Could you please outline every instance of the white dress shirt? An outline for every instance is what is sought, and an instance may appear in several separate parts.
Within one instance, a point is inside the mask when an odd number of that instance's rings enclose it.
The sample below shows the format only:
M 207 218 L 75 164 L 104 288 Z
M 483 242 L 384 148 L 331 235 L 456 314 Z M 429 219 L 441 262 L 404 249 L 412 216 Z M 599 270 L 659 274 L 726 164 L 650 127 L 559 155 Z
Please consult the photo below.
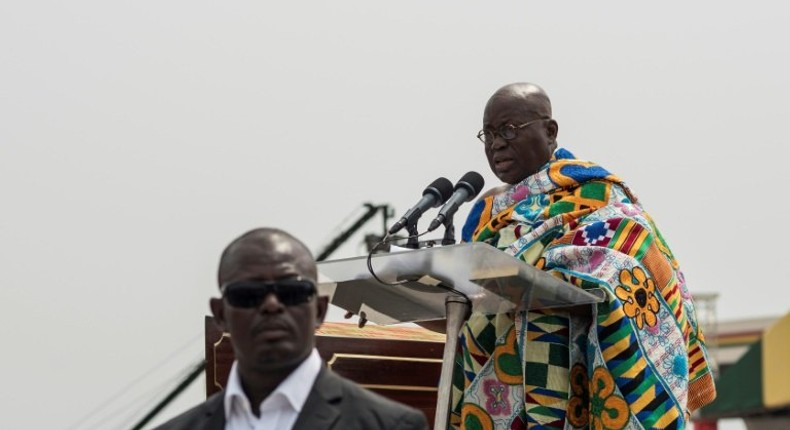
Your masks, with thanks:
M 288 430 L 292 428 L 309 394 L 321 368 L 322 362 L 317 350 L 314 348 L 311 354 L 267 397 L 259 404 L 259 418 L 253 414 L 250 403 L 243 390 L 237 368 L 237 362 L 233 363 L 229 376 L 224 399 L 224 408 L 226 419 L 225 430 L 265 430 L 276 429 Z

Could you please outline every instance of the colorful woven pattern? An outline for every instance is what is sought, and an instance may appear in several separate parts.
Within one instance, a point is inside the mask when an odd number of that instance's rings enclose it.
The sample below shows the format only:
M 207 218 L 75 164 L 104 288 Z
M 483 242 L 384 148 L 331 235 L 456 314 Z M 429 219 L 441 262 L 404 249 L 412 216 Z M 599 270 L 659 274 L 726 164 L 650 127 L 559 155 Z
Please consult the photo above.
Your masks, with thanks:
M 451 427 L 470 429 L 680 429 L 687 425 L 688 413 L 712 401 L 715 393 L 702 334 L 695 320 L 694 307 L 677 263 L 654 223 L 620 179 L 593 163 L 577 160 L 567 151 L 560 149 L 544 169 L 502 192 L 477 202 L 463 230 L 464 241 L 483 241 L 582 288 L 602 287 L 609 298 L 593 309 L 591 319 L 555 310 L 496 315 L 473 314 L 462 331 L 455 370 Z

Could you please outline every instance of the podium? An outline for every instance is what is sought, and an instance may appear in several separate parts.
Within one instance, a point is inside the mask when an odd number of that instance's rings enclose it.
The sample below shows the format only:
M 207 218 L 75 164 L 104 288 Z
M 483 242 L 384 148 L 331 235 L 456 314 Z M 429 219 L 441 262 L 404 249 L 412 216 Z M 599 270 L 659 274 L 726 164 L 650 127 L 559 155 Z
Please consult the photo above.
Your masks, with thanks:
M 446 337 L 439 383 L 434 430 L 446 429 L 449 417 L 453 365 L 459 332 L 470 311 L 486 313 L 499 313 L 594 304 L 604 300 L 604 293 L 600 290 L 583 290 L 521 261 L 487 244 L 481 242 L 371 255 L 369 264 L 367 256 L 319 262 L 319 294 L 329 296 L 331 303 L 347 311 L 357 314 L 365 312 L 367 320 L 383 325 L 446 319 Z
M 429 420 L 433 421 L 436 411 L 436 402 L 438 391 L 438 383 L 441 372 L 445 336 L 419 327 L 371 325 L 359 329 L 356 324 L 337 322 L 324 322 L 315 334 L 315 345 L 322 359 L 335 373 L 351 380 L 363 387 L 391 399 L 411 406 L 423 412 Z M 205 316 L 206 397 L 210 396 L 224 389 L 227 385 L 228 376 L 235 358 L 229 335 L 218 328 L 211 316 Z M 388 372 L 380 372 L 385 367 Z

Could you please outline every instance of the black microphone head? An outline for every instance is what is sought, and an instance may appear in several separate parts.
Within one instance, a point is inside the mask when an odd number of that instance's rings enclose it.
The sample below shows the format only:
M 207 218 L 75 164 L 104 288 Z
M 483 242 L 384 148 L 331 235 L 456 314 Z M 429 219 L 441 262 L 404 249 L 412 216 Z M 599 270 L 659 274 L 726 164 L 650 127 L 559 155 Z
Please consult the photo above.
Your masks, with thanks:
M 455 186 L 455 190 L 458 190 L 460 188 L 464 188 L 469 191 L 469 195 L 466 201 L 470 201 L 476 197 L 482 190 L 484 186 L 485 182 L 484 178 L 478 173 L 474 171 L 470 171 L 463 175 L 462 177 Z
M 453 193 L 453 185 L 450 180 L 444 177 L 439 177 L 428 186 L 423 192 L 423 196 L 430 194 L 434 196 L 436 200 L 433 207 L 437 207 L 444 203 Z

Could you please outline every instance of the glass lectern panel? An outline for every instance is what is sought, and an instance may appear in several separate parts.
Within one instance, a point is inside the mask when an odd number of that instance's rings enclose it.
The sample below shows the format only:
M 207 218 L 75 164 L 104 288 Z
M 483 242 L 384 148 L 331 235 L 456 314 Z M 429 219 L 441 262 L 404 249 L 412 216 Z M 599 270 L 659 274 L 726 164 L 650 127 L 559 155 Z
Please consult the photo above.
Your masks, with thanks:
M 599 295 L 581 289 L 537 269 L 487 244 L 472 243 L 372 255 L 371 267 L 380 280 L 390 283 L 404 281 L 401 285 L 385 285 L 376 280 L 368 269 L 366 256 L 322 262 L 318 263 L 319 277 L 319 289 L 321 294 L 330 296 L 330 302 L 352 313 L 365 312 L 368 319 L 379 324 L 388 324 L 440 319 L 445 318 L 445 298 L 449 295 L 466 296 L 470 301 L 473 312 L 496 313 L 518 310 L 573 306 L 601 302 Z

